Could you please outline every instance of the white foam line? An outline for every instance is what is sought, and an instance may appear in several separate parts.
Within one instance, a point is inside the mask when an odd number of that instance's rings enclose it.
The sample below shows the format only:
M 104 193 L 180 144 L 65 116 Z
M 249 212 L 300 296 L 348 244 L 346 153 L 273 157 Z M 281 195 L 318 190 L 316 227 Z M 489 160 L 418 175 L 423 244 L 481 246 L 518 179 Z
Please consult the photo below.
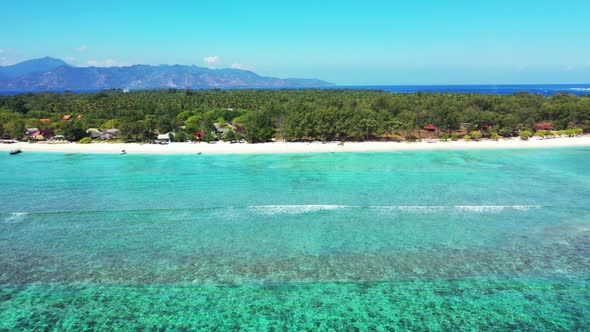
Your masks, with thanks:
M 370 206 L 369 208 L 381 210 L 398 210 L 404 212 L 431 212 L 438 211 L 449 208 L 453 208 L 452 207 L 446 206 Z
M 9 223 L 15 223 L 21 221 L 29 213 L 23 212 L 15 212 L 11 214 L 9 214 L 11 215 L 4 219 L 4 222 Z
M 527 205 L 482 205 L 480 206 L 456 206 L 457 209 L 470 212 L 499 212 L 507 209 L 511 209 L 515 210 L 524 211 L 535 208 L 541 208 L 541 206 Z
M 395 210 L 405 212 L 430 213 L 450 209 L 467 212 L 494 213 L 509 209 L 513 210 L 524 211 L 537 208 L 542 208 L 542 206 L 534 205 L 467 205 L 445 206 L 428 205 L 422 206 L 418 205 L 414 206 L 372 206 L 338 205 L 260 205 L 258 206 L 251 206 L 247 207 L 259 213 L 271 215 L 274 214 L 300 214 L 319 211 L 345 209 L 354 209 L 363 208 L 392 211 Z
M 355 206 L 337 205 L 263 205 L 261 206 L 249 206 L 249 209 L 252 209 L 259 213 L 264 214 L 297 214 L 327 210 L 335 210 L 345 208 L 355 208 Z

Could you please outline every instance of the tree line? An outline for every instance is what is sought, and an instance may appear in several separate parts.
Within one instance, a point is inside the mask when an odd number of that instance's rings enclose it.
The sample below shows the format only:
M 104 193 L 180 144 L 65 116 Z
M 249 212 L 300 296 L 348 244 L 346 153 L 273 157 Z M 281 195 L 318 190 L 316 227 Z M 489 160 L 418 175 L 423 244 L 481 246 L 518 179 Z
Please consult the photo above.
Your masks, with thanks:
M 436 126 L 435 136 L 448 137 L 461 132 L 484 136 L 515 136 L 524 131 L 534 132 L 537 123 L 548 123 L 556 130 L 581 127 L 583 131 L 590 131 L 590 96 L 578 96 L 567 94 L 545 96 L 527 93 L 508 95 L 461 94 L 453 93 L 415 93 L 395 94 L 378 90 L 322 89 L 296 90 L 185 90 L 169 89 L 125 92 L 121 90 L 110 90 L 92 93 L 50 92 L 21 94 L 12 96 L 0 96 L 0 136 L 7 138 L 23 138 L 26 128 L 52 129 L 70 140 L 76 141 L 84 137 L 88 128 L 119 128 L 123 141 L 149 141 L 158 133 L 175 132 L 178 140 L 191 140 L 197 132 L 205 133 L 207 140 L 217 139 L 214 123 L 230 127 L 232 139 L 243 138 L 251 142 L 264 142 L 274 138 L 292 141 L 352 141 L 416 139 L 421 135 L 420 129 L 428 125 Z M 64 115 L 72 115 L 72 121 L 61 121 Z

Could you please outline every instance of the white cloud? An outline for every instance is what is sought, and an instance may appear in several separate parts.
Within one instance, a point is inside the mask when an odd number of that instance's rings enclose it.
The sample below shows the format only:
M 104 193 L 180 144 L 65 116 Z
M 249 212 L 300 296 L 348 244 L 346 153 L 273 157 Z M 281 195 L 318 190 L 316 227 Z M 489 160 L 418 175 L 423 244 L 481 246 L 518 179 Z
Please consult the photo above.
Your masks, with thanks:
M 69 56 L 67 56 L 63 59 L 67 62 L 72 62 L 76 61 L 76 58 Z
M 204 57 L 203 60 L 204 63 L 211 67 L 219 63 L 220 61 L 220 57 L 218 56 L 207 56 L 209 57 Z
M 79 52 L 83 52 L 87 50 L 87 46 L 86 45 L 82 45 L 74 49 L 75 51 Z
M 255 68 L 252 66 L 250 66 L 238 63 L 233 63 L 231 66 L 231 68 L 235 69 L 246 70 L 252 70 Z
M 590 65 L 590 60 L 588 60 L 587 63 L 587 65 Z
M 20 57 L 17 51 L 16 53 L 15 50 L 10 48 L 1 48 L 0 51 L 0 56 L 1 54 L 0 61 L 0 66 L 6 66 L 16 64 Z
M 91 60 L 87 61 L 88 66 L 99 67 L 111 67 L 122 66 L 126 66 L 126 64 L 117 61 L 112 59 L 106 59 L 102 60 Z

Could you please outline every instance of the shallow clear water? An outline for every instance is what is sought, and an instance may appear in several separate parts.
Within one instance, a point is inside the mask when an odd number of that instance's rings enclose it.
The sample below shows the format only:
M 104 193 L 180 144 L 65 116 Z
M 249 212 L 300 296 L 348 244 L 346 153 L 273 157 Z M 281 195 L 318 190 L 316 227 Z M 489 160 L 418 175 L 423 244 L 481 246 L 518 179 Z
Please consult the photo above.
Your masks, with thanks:
M 372 153 L 362 154 L 138 156 L 27 153 L 14 157 L 0 155 L 0 329 L 54 328 L 61 329 L 250 329 L 291 328 L 297 330 L 367 330 L 586 330 L 590 324 L 590 148 L 563 149 Z

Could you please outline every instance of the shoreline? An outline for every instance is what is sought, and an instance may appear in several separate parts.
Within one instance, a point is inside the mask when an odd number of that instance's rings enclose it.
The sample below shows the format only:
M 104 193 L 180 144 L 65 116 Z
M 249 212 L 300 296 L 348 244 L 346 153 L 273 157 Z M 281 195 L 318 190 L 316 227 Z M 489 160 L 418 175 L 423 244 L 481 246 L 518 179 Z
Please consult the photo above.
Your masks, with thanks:
M 267 154 L 312 153 L 365 152 L 427 151 L 458 150 L 522 149 L 576 147 L 590 146 L 590 135 L 575 137 L 543 139 L 534 138 L 524 141 L 518 138 L 494 140 L 467 141 L 461 140 L 455 141 L 426 140 L 419 142 L 348 142 L 340 146 L 338 142 L 329 142 L 325 143 L 317 142 L 310 143 L 292 142 L 275 142 L 254 144 L 217 142 L 213 144 L 203 143 L 171 143 L 167 145 L 132 143 L 93 143 L 89 144 L 69 143 L 32 143 L 22 142 L 11 144 L 0 144 L 0 151 L 8 151 L 19 148 L 26 152 L 48 152 L 104 154 L 118 154 L 123 150 L 130 154 Z

